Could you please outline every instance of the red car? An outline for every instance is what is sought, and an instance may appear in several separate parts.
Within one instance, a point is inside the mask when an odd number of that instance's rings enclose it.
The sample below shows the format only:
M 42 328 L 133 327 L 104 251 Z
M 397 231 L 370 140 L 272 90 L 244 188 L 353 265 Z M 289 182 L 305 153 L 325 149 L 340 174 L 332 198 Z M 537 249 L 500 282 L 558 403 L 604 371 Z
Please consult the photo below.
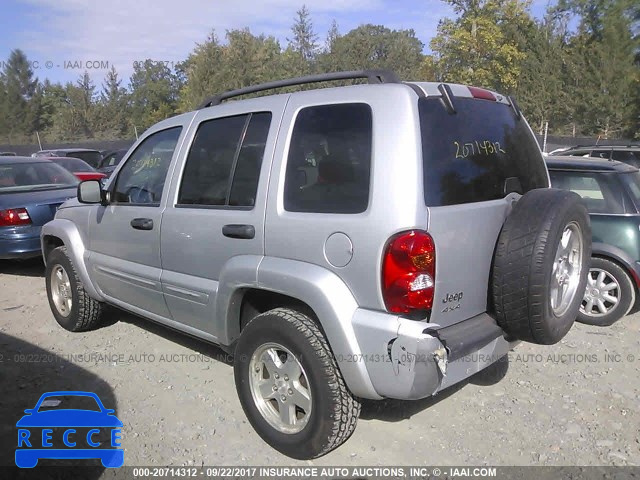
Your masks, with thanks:
M 48 160 L 59 165 L 75 175 L 80 181 L 87 180 L 99 179 L 107 178 L 105 174 L 97 171 L 97 170 L 84 161 L 78 158 L 68 157 L 44 157 Z

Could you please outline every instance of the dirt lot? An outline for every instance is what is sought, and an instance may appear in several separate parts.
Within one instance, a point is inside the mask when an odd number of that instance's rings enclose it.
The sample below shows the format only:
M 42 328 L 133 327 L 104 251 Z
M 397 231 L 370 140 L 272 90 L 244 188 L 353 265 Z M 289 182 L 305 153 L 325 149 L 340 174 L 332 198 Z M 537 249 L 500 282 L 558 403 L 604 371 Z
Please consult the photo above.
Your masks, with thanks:
M 93 332 L 74 335 L 57 326 L 47 303 L 41 263 L 0 263 L 0 465 L 12 465 L 16 431 L 15 424 L 25 408 L 32 408 L 42 392 L 62 389 L 95 391 L 124 423 L 125 465 L 359 465 L 640 465 L 640 413 L 637 408 L 640 391 L 640 315 L 630 316 L 608 329 L 576 325 L 561 344 L 547 347 L 521 344 L 502 363 L 431 399 L 414 402 L 366 402 L 354 436 L 337 450 L 313 462 L 296 462 L 281 455 L 261 441 L 246 420 L 236 395 L 230 361 L 221 350 L 124 313 L 114 311 L 112 324 Z

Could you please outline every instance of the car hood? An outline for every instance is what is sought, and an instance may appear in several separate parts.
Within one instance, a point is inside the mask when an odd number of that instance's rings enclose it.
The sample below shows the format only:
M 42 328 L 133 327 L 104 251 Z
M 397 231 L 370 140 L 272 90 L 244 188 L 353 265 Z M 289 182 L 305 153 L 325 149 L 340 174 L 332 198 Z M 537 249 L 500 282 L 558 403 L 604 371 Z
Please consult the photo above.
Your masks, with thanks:
M 117 417 L 100 412 L 81 410 L 52 410 L 23 416 L 16 424 L 17 427 L 123 427 L 122 423 Z

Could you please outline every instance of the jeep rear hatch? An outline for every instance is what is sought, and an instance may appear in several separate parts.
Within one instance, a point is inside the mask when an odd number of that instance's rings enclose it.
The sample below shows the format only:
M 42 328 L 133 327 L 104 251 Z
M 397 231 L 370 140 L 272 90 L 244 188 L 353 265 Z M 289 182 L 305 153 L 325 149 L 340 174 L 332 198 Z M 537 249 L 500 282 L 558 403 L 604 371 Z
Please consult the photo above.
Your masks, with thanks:
M 511 207 L 515 192 L 522 195 L 531 189 L 549 187 L 547 171 L 538 144 L 529 127 L 517 108 L 504 97 L 485 90 L 459 86 L 444 88 L 440 87 L 441 96 L 429 96 L 418 99 L 422 141 L 424 199 L 429 211 L 429 232 L 434 241 L 436 249 L 435 293 L 431 321 L 447 326 L 490 310 L 488 303 L 491 264 L 498 236 Z

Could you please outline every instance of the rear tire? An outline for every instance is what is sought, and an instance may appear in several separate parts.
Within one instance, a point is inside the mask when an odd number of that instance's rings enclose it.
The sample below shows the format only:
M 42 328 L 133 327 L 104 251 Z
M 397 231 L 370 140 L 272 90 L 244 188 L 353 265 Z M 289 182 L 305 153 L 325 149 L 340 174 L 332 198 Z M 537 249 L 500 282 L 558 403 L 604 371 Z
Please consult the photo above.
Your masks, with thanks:
M 585 294 L 578 314 L 577 321 L 586 324 L 598 326 L 610 326 L 629 313 L 635 302 L 635 289 L 631 277 L 620 265 L 607 259 L 594 257 L 591 262 Z
M 360 411 L 360 403 L 348 390 L 324 336 L 312 319 L 300 312 L 283 308 L 277 308 L 254 317 L 243 330 L 236 347 L 234 359 L 234 373 L 237 392 L 244 411 L 252 426 L 265 442 L 284 454 L 297 459 L 309 459 L 321 456 L 338 447 L 350 437 L 355 428 Z
M 507 219 L 498 240 L 492 273 L 492 296 L 497 322 L 510 337 L 539 344 L 554 344 L 561 340 L 568 332 L 576 319 L 585 289 L 587 272 L 591 253 L 591 232 L 588 214 L 579 196 L 572 192 L 555 189 L 537 189 L 526 193 L 516 204 Z
M 77 332 L 95 329 L 100 325 L 105 305 L 90 297 L 86 292 L 69 257 L 65 245 L 54 249 L 48 256 L 45 274 L 47 295 L 50 307 L 57 322 L 68 331 Z

